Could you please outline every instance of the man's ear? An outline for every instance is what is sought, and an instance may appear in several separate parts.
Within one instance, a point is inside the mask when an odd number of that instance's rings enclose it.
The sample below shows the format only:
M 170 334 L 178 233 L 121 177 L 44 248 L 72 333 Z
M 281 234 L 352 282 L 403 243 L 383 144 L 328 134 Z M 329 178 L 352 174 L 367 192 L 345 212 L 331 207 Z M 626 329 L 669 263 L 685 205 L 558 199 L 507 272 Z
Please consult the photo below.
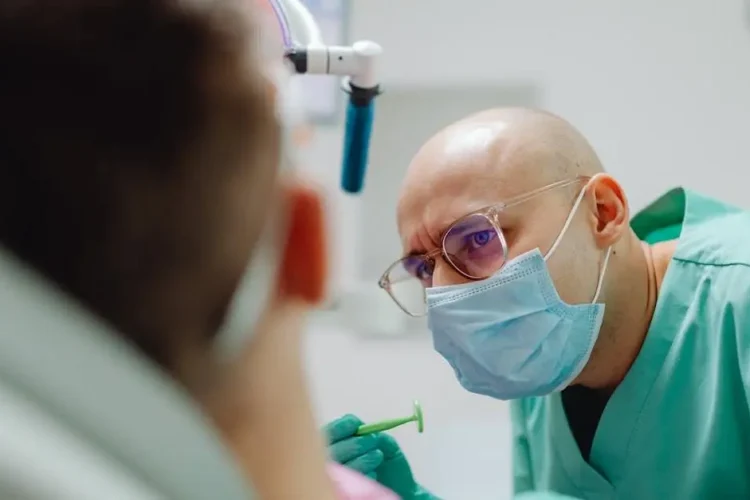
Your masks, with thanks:
M 279 271 L 279 291 L 283 299 L 298 299 L 310 305 L 318 305 L 325 297 L 327 281 L 327 251 L 323 201 L 321 195 L 313 188 L 299 184 L 292 184 L 285 187 L 287 235 Z
M 630 220 L 628 203 L 622 186 L 612 177 L 606 174 L 599 174 L 591 180 L 589 188 L 595 219 L 595 237 L 600 249 L 612 246 L 628 229 Z

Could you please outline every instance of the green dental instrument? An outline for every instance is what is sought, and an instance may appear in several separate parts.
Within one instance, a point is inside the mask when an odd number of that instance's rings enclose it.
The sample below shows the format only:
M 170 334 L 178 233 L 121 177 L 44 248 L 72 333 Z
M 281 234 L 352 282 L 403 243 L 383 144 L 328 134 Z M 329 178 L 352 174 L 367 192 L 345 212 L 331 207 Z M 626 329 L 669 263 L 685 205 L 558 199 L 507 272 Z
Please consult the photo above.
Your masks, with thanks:
M 356 435 L 361 436 L 389 430 L 411 422 L 416 422 L 418 432 L 422 433 L 424 429 L 423 413 L 419 402 L 415 400 L 413 404 L 414 411 L 412 415 L 405 417 L 381 421 L 374 423 L 361 425 L 357 430 Z

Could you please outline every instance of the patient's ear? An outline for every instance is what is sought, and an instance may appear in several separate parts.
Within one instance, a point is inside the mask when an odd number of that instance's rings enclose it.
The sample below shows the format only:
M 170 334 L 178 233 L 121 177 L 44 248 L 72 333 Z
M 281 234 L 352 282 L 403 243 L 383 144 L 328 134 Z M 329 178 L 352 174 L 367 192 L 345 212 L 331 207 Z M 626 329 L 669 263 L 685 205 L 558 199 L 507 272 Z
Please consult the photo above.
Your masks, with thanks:
M 327 255 L 323 200 L 320 194 L 312 187 L 294 183 L 285 187 L 287 213 L 286 224 L 287 237 L 283 247 L 283 254 L 279 272 L 279 290 L 282 299 L 296 298 L 312 305 L 318 305 L 324 298 L 327 282 Z

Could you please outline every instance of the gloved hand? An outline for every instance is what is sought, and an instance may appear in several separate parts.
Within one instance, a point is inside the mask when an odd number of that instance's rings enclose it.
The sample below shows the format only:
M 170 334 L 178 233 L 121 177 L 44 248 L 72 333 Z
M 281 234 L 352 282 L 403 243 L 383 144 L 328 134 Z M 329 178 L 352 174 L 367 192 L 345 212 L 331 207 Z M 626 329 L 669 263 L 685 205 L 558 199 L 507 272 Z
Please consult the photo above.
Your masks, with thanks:
M 440 500 L 416 483 L 407 460 L 396 441 L 390 436 L 384 433 L 379 433 L 363 436 L 355 436 L 355 431 L 364 423 L 354 415 L 347 415 L 328 424 L 325 429 L 329 442 L 329 449 L 333 460 L 359 472 L 377 481 L 397 494 L 404 500 Z

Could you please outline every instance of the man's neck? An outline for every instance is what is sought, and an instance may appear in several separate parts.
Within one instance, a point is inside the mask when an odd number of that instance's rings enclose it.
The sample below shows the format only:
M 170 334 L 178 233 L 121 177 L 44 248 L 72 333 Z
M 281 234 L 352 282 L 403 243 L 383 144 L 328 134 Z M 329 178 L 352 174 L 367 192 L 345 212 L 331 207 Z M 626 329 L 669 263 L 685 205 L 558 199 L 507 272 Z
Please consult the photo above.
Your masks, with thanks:
M 672 255 L 676 242 L 669 242 L 653 246 L 634 240 L 622 253 L 622 259 L 616 269 L 611 281 L 614 285 L 608 292 L 606 299 L 607 312 L 600 333 L 599 338 L 588 364 L 575 383 L 592 388 L 613 391 L 625 377 L 640 352 L 652 320 L 662 279 Z

